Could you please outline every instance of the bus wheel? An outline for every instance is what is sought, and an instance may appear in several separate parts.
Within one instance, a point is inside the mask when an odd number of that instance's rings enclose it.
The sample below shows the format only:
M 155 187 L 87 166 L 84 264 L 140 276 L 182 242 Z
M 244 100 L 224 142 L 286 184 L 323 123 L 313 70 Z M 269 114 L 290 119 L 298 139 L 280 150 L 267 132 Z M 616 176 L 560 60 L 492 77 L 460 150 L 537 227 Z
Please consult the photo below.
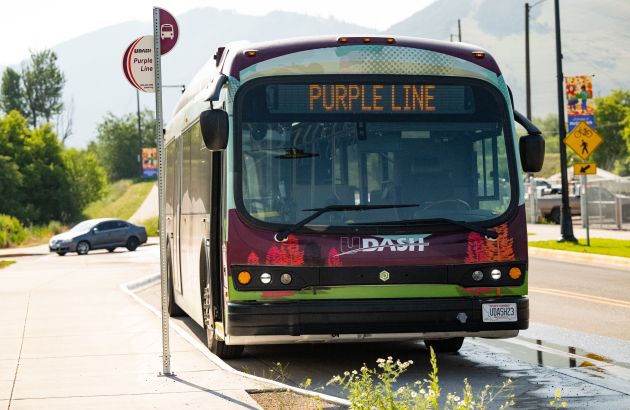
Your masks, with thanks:
M 240 357 L 245 347 L 241 345 L 228 345 L 223 341 L 219 340 L 215 331 L 216 327 L 214 322 L 214 318 L 212 313 L 212 305 L 210 293 L 207 286 L 204 290 L 204 316 L 206 316 L 206 322 L 207 346 L 212 353 L 222 359 L 230 359 Z
M 168 312 L 170 317 L 177 317 L 185 315 L 184 311 L 176 304 L 174 297 L 174 290 L 172 274 L 172 264 L 170 256 L 170 247 L 167 251 L 167 269 L 168 291 L 168 302 L 167 306 Z
M 464 338 L 462 337 L 457 337 L 455 338 L 444 339 L 430 340 L 424 340 L 425 347 L 426 346 L 428 350 L 432 347 L 435 353 L 455 353 L 459 351 L 463 344 Z

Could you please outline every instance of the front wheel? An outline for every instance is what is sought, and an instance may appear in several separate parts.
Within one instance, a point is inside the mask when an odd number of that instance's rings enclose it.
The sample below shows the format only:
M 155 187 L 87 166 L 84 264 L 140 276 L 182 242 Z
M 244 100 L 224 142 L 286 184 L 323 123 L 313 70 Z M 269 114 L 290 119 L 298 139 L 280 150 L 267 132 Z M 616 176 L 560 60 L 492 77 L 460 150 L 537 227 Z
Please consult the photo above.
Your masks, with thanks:
M 67 253 L 63 251 L 61 251 L 56 253 L 60 256 L 63 256 Z
M 88 242 L 86 241 L 82 241 L 78 243 L 77 246 L 76 250 L 79 255 L 87 255 L 90 249 L 90 246 Z
M 464 338 L 462 337 L 458 337 L 454 338 L 445 339 L 427 340 L 423 341 L 428 350 L 432 347 L 435 353 L 455 353 L 459 351 L 463 344 Z
M 212 327 L 207 327 L 207 345 L 210 351 L 217 356 L 222 359 L 230 359 L 240 357 L 244 349 L 244 345 L 228 345 L 223 341 L 221 341 L 216 337 L 214 323 Z
M 130 237 L 127 241 L 126 248 L 130 251 L 135 251 L 139 245 L 139 241 L 138 238 L 134 237 Z

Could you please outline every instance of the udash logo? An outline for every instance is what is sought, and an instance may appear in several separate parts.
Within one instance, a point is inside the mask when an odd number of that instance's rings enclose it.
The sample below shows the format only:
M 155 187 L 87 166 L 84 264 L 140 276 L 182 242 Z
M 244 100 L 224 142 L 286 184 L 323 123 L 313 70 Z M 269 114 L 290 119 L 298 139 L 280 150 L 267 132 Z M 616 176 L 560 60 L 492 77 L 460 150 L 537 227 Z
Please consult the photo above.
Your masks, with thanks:
M 424 240 L 431 234 L 421 234 L 409 236 L 391 235 L 376 236 L 372 238 L 348 237 L 341 237 L 341 242 L 340 246 L 341 252 L 338 256 L 349 254 L 354 254 L 360 252 L 381 252 L 387 249 L 392 252 L 423 252 L 425 247 L 430 244 Z

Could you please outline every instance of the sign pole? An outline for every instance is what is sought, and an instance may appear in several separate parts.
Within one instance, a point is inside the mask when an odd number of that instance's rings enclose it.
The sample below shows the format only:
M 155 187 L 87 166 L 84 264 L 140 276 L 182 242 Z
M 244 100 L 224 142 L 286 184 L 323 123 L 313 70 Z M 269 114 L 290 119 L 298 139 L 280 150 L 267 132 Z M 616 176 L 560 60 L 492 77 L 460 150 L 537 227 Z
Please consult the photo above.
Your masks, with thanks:
M 153 11 L 153 22 L 154 30 L 153 37 L 155 89 L 156 111 L 156 134 L 158 154 L 158 182 L 159 204 L 159 230 L 161 293 L 162 331 L 162 358 L 163 368 L 162 375 L 171 377 L 170 362 L 169 331 L 168 294 L 168 283 L 166 263 L 166 231 L 165 216 L 164 212 L 165 208 L 164 175 L 165 165 L 164 144 L 162 98 L 161 57 L 160 30 L 160 9 L 154 6 Z
M 588 201 L 587 176 L 585 173 L 582 177 L 582 184 L 584 191 L 583 190 L 584 202 L 584 210 L 583 214 L 585 219 L 586 237 L 586 242 L 587 246 L 590 246 L 590 231 L 589 224 Z

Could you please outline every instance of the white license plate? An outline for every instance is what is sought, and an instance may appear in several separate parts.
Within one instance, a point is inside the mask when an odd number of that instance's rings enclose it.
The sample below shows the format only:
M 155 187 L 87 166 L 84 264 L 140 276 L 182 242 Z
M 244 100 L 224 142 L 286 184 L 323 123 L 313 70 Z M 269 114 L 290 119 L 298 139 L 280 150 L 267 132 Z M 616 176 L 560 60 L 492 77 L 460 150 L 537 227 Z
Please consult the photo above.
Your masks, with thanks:
M 513 322 L 517 321 L 517 310 L 516 303 L 487 303 L 482 305 L 482 318 L 483 322 Z

